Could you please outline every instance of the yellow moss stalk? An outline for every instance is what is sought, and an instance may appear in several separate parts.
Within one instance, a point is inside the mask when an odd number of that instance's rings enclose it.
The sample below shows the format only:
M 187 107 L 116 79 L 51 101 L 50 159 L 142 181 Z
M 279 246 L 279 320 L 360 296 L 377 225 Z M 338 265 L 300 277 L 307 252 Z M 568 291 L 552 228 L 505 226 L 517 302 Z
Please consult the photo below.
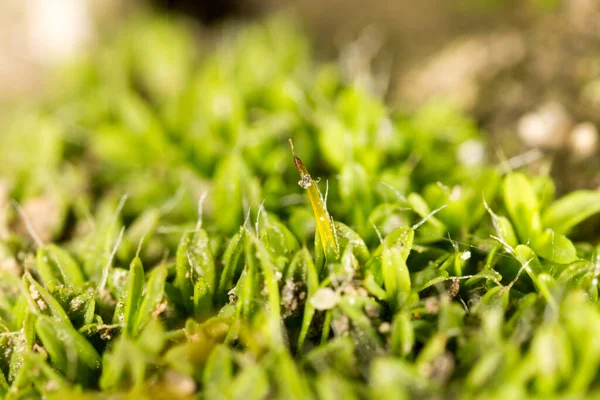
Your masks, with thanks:
M 300 158 L 296 155 L 293 143 L 290 138 L 289 141 L 294 159 L 295 166 L 299 173 L 301 178 L 298 183 L 302 188 L 307 190 L 310 202 L 315 216 L 317 229 L 326 256 L 339 258 L 339 246 L 336 237 L 332 220 L 323 202 L 322 198 L 315 182 L 304 165 Z

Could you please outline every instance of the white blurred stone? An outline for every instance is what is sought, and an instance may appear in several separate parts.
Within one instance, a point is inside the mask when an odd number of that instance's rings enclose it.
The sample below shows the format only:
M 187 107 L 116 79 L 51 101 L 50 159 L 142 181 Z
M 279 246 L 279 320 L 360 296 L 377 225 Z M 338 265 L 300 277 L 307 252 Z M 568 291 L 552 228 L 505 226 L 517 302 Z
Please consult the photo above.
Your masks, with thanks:
M 310 300 L 310 303 L 318 310 L 328 310 L 334 308 L 337 304 L 340 299 L 339 295 L 331 288 L 325 287 L 317 290 Z
M 481 141 L 475 140 L 467 140 L 458 147 L 457 152 L 457 156 L 460 163 L 467 166 L 474 166 L 480 164 L 484 161 L 485 155 L 485 147 Z
M 599 134 L 595 125 L 589 122 L 581 123 L 575 126 L 571 132 L 569 139 L 569 147 L 575 157 L 580 160 L 589 158 L 595 154 L 598 148 Z
M 58 62 L 73 55 L 89 41 L 92 35 L 92 22 L 87 1 L 81 0 L 26 0 L 28 24 L 28 43 L 31 57 L 42 64 L 50 64 Z
M 539 147 L 547 149 L 558 150 L 564 145 L 567 133 L 571 125 L 570 117 L 565 109 L 560 103 L 550 102 L 543 105 L 533 112 L 524 115 L 518 122 L 517 130 L 520 137 L 527 146 L 532 147 Z
M 193 394 L 196 390 L 196 383 L 192 378 L 187 375 L 181 373 L 172 369 L 166 371 L 164 378 L 165 382 L 170 390 L 182 396 L 189 396 Z

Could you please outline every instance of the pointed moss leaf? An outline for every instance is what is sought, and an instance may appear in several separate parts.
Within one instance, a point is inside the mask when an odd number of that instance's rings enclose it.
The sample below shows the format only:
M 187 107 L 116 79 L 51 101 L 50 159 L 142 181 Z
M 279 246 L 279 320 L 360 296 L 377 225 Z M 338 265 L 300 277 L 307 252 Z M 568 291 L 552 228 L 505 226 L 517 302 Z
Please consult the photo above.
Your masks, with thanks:
M 515 256 L 534 283 L 536 288 L 551 306 L 556 307 L 556 303 L 550 290 L 553 285 L 553 278 L 545 272 L 545 269 L 532 249 L 524 245 L 519 245 L 515 250 Z
M 393 247 L 397 249 L 399 257 L 406 262 L 412 248 L 414 236 L 414 231 L 412 228 L 404 227 L 400 227 L 391 232 L 384 240 L 383 247 L 384 249 Z
M 476 362 L 466 378 L 466 384 L 471 388 L 475 389 L 483 386 L 493 378 L 493 376 L 501 365 L 504 354 L 496 350 L 492 350 L 484 353 Z
M 288 262 L 291 254 L 296 251 L 299 247 L 298 241 L 291 231 L 283 224 L 281 222 L 269 220 L 266 226 L 262 230 L 260 235 L 267 248 L 275 258 L 279 269 L 282 270 Z
M 43 314 L 50 315 L 55 320 L 59 322 L 63 322 L 70 325 L 69 317 L 58 301 L 41 285 L 36 281 L 33 278 L 28 272 L 23 277 L 23 281 L 30 305 L 31 309 Z
M 302 244 L 307 243 L 312 237 L 316 229 L 316 222 L 312 212 L 306 208 L 302 207 L 298 207 L 293 209 L 287 223 L 289 228 Z
M 50 244 L 46 246 L 49 259 L 54 260 L 61 271 L 64 279 L 65 284 L 77 290 L 80 290 L 84 288 L 86 284 L 86 279 L 82 270 L 78 264 L 69 253 L 58 246 Z
M 216 222 L 222 231 L 230 233 L 238 229 L 242 221 L 242 214 L 243 186 L 248 174 L 248 168 L 245 164 L 239 153 L 234 151 L 224 158 L 217 167 L 214 177 L 214 202 L 216 206 Z
M 207 395 L 220 397 L 228 395 L 233 378 L 233 363 L 231 350 L 223 345 L 219 345 L 215 347 L 207 361 L 203 374 L 203 382 L 206 388 Z
M 283 280 L 302 281 L 306 281 L 306 272 L 303 267 L 302 262 L 302 250 L 297 250 L 294 254 L 289 264 L 285 270 L 283 276 Z
M 304 374 L 299 371 L 297 364 L 288 352 L 280 352 L 275 355 L 271 369 L 272 371 L 276 371 L 278 378 L 275 380 L 274 385 L 280 398 L 299 399 L 312 398 L 308 382 Z
M 442 271 L 442 273 L 438 276 L 436 276 L 430 279 L 423 283 L 419 286 L 416 287 L 415 292 L 419 293 L 420 292 L 426 289 L 439 283 L 444 282 L 448 280 L 449 273 L 446 271 Z
M 212 308 L 212 298 L 211 293 L 209 287 L 202 277 L 199 277 L 194 286 L 193 298 L 194 310 L 194 314 L 197 320 L 201 320 L 205 319 L 211 312 Z
M 314 237 L 314 262 L 317 270 L 319 274 L 320 278 L 322 278 L 324 273 L 324 269 L 326 261 L 325 250 L 323 247 L 321 236 L 317 233 Z
M 194 232 L 187 232 L 182 236 L 177 248 L 176 259 L 176 275 L 174 283 L 175 287 L 181 292 L 181 299 L 187 311 L 192 313 L 193 309 L 193 280 L 195 279 L 196 273 L 191 263 L 191 256 L 194 236 Z
M 415 344 L 415 335 L 413 325 L 409 315 L 405 312 L 399 312 L 394 318 L 392 323 L 390 339 L 390 350 L 392 354 L 405 357 L 409 355 Z
M 160 210 L 152 208 L 144 211 L 127 229 L 124 234 L 123 243 L 118 252 L 120 258 L 126 258 L 134 256 L 133 252 L 143 239 L 147 242 L 151 239 L 157 228 L 160 222 L 161 215 Z
M 498 283 L 502 280 L 502 276 L 496 271 L 492 269 L 485 269 L 470 277 L 465 283 L 466 286 L 473 286 L 482 280 L 492 281 L 490 282 Z
M 535 274 L 539 274 L 545 271 L 543 267 L 534 251 L 530 248 L 524 245 L 520 245 L 515 248 L 515 254 L 517 259 L 523 266 L 527 266 L 525 271 L 531 271 Z
M 319 399 L 328 400 L 333 400 L 341 398 L 352 400 L 358 400 L 359 398 L 353 386 L 350 382 L 339 375 L 328 371 L 324 371 L 317 376 L 316 381 L 316 386 L 318 397 Z
M 265 284 L 269 306 L 267 317 L 268 319 L 269 334 L 271 339 L 271 345 L 275 348 L 281 348 L 283 342 L 280 307 L 280 296 L 275 266 L 271 259 L 268 251 L 260 240 L 253 233 L 247 233 L 251 236 L 257 251 L 257 255 L 259 262 L 260 269 L 264 277 Z
M 545 228 L 552 229 L 558 234 L 568 233 L 573 227 L 595 214 L 600 212 L 600 192 L 594 191 L 579 191 L 568 194 L 550 205 L 543 215 L 542 223 Z
M 209 292 L 213 295 L 216 288 L 216 277 L 215 262 L 210 245 L 210 241 L 208 235 L 205 230 L 200 229 L 195 232 L 194 237 L 190 246 L 189 260 L 197 276 L 202 276 L 208 287 Z
M 545 212 L 554 199 L 556 191 L 556 187 L 553 180 L 551 176 L 547 175 L 540 175 L 538 176 L 534 176 L 531 178 L 531 182 L 537 197 L 539 201 L 541 213 Z
M 556 325 L 545 324 L 538 329 L 532 341 L 530 353 L 536 361 L 537 367 L 537 371 L 535 383 L 540 393 L 554 393 L 558 385 L 564 378 L 569 379 L 572 371 L 573 359 L 573 355 L 569 343 L 569 339 L 563 327 Z
M 51 318 L 44 316 L 39 316 L 36 323 L 36 331 L 40 338 L 44 347 L 48 350 L 53 364 L 69 378 L 87 384 L 95 378 L 96 372 L 100 367 L 100 357 L 95 349 L 90 342 L 70 326 L 62 323 L 55 323 Z
M 99 385 L 104 390 L 109 390 L 122 385 L 125 383 L 132 386 L 134 390 L 139 388 L 143 385 L 146 372 L 148 366 L 147 361 L 154 350 L 155 343 L 150 344 L 146 342 L 149 338 L 145 337 L 145 332 L 143 332 L 138 342 L 131 341 L 133 340 L 125 335 L 120 336 L 110 349 L 104 352 L 102 362 L 102 375 L 100 376 Z M 153 338 L 152 342 L 157 342 L 161 347 L 160 327 L 159 330 L 153 330 Z M 148 326 L 152 327 L 153 323 Z
M 335 222 L 335 228 L 340 246 L 343 252 L 349 246 L 352 250 L 352 252 L 356 257 L 360 264 L 364 265 L 368 260 L 370 256 L 370 253 L 364 241 L 359 234 L 346 225 L 340 222 Z
M 74 379 L 76 375 L 76 365 L 72 366 L 70 371 L 68 371 L 69 363 L 64 341 L 59 339 L 57 330 L 54 325 L 54 322 L 46 317 L 40 316 L 36 323 L 36 330 L 37 334 L 49 355 L 53 365 L 60 371 L 68 376 L 72 379 Z
M 44 284 L 48 289 L 52 291 L 58 285 L 62 284 L 62 277 L 60 271 L 55 264 L 50 262 L 47 257 L 43 248 L 39 248 L 37 255 L 37 269 Z
M 229 290 L 233 285 L 233 279 L 238 269 L 238 263 L 244 249 L 244 238 L 246 233 L 246 229 L 240 229 L 240 231 L 233 236 L 228 242 L 223 255 L 223 264 L 224 264 L 219 281 L 219 292 Z
M 411 288 L 411 283 L 409 271 L 406 262 L 411 249 L 414 236 L 414 231 L 410 228 L 397 228 L 384 240 L 381 258 L 381 265 L 384 283 L 389 300 L 393 304 L 398 305 L 398 301 L 409 295 Z
M 425 344 L 422 350 L 419 354 L 416 360 L 416 364 L 417 368 L 426 364 L 434 360 L 443 354 L 445 350 L 447 343 L 448 339 L 446 334 L 441 332 L 435 332 L 429 339 Z
M 419 395 L 411 395 L 410 389 L 415 390 L 423 390 L 430 389 L 431 384 L 426 378 L 421 376 L 413 365 L 398 358 L 387 357 L 387 358 L 382 357 L 374 360 L 370 366 L 370 391 L 372 398 L 381 398 L 379 399 L 391 398 L 401 400 L 408 400 Z
M 317 292 L 319 284 L 318 272 L 309 251 L 305 248 L 302 248 L 296 255 L 302 264 L 306 278 L 306 285 L 307 289 L 306 298 L 310 298 Z M 302 319 L 302 324 L 298 340 L 298 346 L 301 351 L 312 323 L 315 312 L 315 307 L 310 302 L 306 302 Z
M 249 319 L 252 311 L 255 307 L 255 302 L 259 295 L 260 289 L 258 265 L 258 261 L 255 256 L 256 250 L 250 235 L 246 235 L 244 239 L 244 249 L 245 267 L 242 272 L 242 276 L 238 282 L 238 317 L 240 316 L 246 319 Z
M 368 220 L 371 227 L 376 226 L 382 236 L 387 236 L 391 231 L 399 226 L 405 226 L 410 224 L 411 220 L 410 210 L 409 208 L 398 203 L 382 203 L 375 206 L 369 216 Z M 368 243 L 373 240 L 377 239 L 377 233 L 375 229 L 371 229 L 363 235 L 364 240 Z
M 363 284 L 366 290 L 373 296 L 381 301 L 385 301 L 387 298 L 387 294 L 385 290 L 381 287 L 375 279 L 374 275 L 373 275 L 372 271 L 368 270 L 365 274 L 365 278 L 364 279 Z
M 519 244 L 517 237 L 513 228 L 513 226 L 508 218 L 501 216 L 495 214 L 488 205 L 484 197 L 483 203 L 491 217 L 493 225 L 497 235 L 502 241 L 505 246 L 507 245 L 511 248 L 505 250 L 510 251 Z
M 26 340 L 25 335 L 19 335 L 11 338 L 10 347 L 11 351 L 10 355 L 10 359 L 8 361 L 8 381 L 13 382 L 22 371 L 25 361 L 27 354 L 30 350 Z
M 540 208 L 537 196 L 530 181 L 524 174 L 517 172 L 511 172 L 505 178 L 503 184 L 503 194 L 504 204 L 509 214 L 518 235 L 521 243 L 526 243 L 536 235 L 541 229 Z
M 167 276 L 167 270 L 165 266 L 161 265 L 154 269 L 151 273 L 146 286 L 144 295 L 139 307 L 139 311 L 136 318 L 135 326 L 133 330 L 134 334 L 140 333 L 140 331 L 152 317 L 152 315 L 157 309 L 164 296 L 164 289 Z
M 38 249 L 37 258 L 37 268 L 44 283 L 49 290 L 53 290 L 57 284 L 63 284 L 74 289 L 82 289 L 85 285 L 85 278 L 81 269 L 75 260 L 66 251 L 55 245 L 50 244 Z
M 99 382 L 99 386 L 104 390 L 108 390 L 117 386 L 125 373 L 126 365 L 128 361 L 125 355 L 127 351 L 126 346 L 125 337 L 122 337 L 122 339 L 118 339 L 111 348 L 110 350 L 104 352 L 102 362 L 102 373 Z
M 106 198 L 98 205 L 94 225 L 95 229 L 86 237 L 83 239 L 85 248 L 83 255 L 83 270 L 88 278 L 98 279 L 98 291 L 104 289 L 109 272 L 112 267 L 112 258 L 118 248 L 124 232 L 124 227 L 122 227 L 117 238 L 115 235 L 121 226 L 120 215 L 127 199 L 125 194 L 120 200 L 111 196 Z
M 92 324 L 94 318 L 96 306 L 95 297 L 91 293 L 88 300 L 87 298 L 87 302 L 85 306 L 84 319 L 84 325 L 87 325 Z
M 338 309 L 331 310 L 337 315 L 342 314 L 346 316 L 352 324 L 351 336 L 355 342 L 360 356 L 366 359 L 372 358 L 381 348 L 382 342 L 381 338 L 371 322 L 371 319 L 366 315 L 364 304 L 361 304 L 360 299 L 355 296 L 344 296 L 338 304 Z
M 144 284 L 144 270 L 140 259 L 137 256 L 131 263 L 125 288 L 115 310 L 113 322 L 123 326 L 123 330 L 127 335 L 135 335 L 135 325 L 143 292 Z
M 4 325 L 3 328 L 7 328 L 11 331 L 18 331 L 25 318 L 25 312 L 28 307 L 28 300 L 26 296 L 22 296 L 22 292 L 18 288 L 22 287 L 22 281 L 17 276 L 5 271 L 6 272 L 0 272 L 0 325 Z
M 518 240 L 512 225 L 509 219 L 500 215 L 497 219 L 497 232 L 500 236 L 499 237 L 507 244 L 513 248 L 518 244 Z
M 62 375 L 48 364 L 46 359 L 41 355 L 30 353 L 27 361 L 31 369 L 39 369 L 40 373 L 39 379 L 36 383 L 34 379 L 34 384 L 41 393 L 49 398 L 60 397 L 62 396 L 67 397 L 77 392 L 77 388 L 73 389 L 69 381 L 65 379 Z
M 322 114 L 320 114 L 319 125 L 320 126 L 318 139 L 321 152 L 326 161 L 338 170 L 343 166 L 347 156 L 344 146 L 340 146 L 340 144 L 345 143 L 345 135 L 351 134 L 344 127 L 342 122 L 333 116 Z
M 339 279 L 340 276 L 343 279 L 349 280 L 360 273 L 360 265 L 358 260 L 352 251 L 352 246 L 348 246 L 343 252 L 341 257 L 340 264 L 343 270 L 337 277 L 330 273 L 331 278 Z
M 147 325 L 145 325 L 135 343 L 148 354 L 155 356 L 159 354 L 164 347 L 165 343 L 164 327 L 161 322 L 153 318 Z
M 465 181 L 453 187 L 447 187 L 439 183 L 432 183 L 426 186 L 423 192 L 425 199 L 431 208 L 438 208 L 448 205 L 435 216 L 444 223 L 453 236 L 466 228 L 469 229 L 478 225 L 485 214 L 485 208 L 481 201 L 482 196 L 489 201 L 493 201 L 496 196 L 500 186 L 501 178 L 499 172 L 494 169 L 486 169 L 478 173 L 477 177 L 467 177 Z
M 374 282 L 379 286 L 383 286 L 384 284 L 382 266 L 382 261 L 381 257 L 383 249 L 383 244 L 377 248 L 375 252 L 372 253 L 371 258 L 367 262 L 365 266 L 365 271 L 370 274 Z
M 1 395 L 4 399 L 5 398 L 7 394 L 9 389 L 9 385 L 5 375 L 4 376 L 4 372 L 0 371 L 0 397 Z
M 242 229 L 230 239 L 224 253 L 223 258 L 224 266 L 219 280 L 218 291 L 219 295 L 222 296 L 233 286 L 233 280 L 238 268 L 240 257 L 244 249 L 244 241 L 243 239 L 246 233 L 246 229 Z
M 362 227 L 358 230 L 363 232 L 369 229 L 368 217 L 374 205 L 374 198 L 371 183 L 374 181 L 368 176 L 366 171 L 362 165 L 355 163 L 348 163 L 343 166 L 339 179 L 340 198 L 345 207 L 345 214 L 347 215 L 352 226 Z
M 546 231 L 532 239 L 530 244 L 533 250 L 540 256 L 550 261 L 560 264 L 570 264 L 578 259 L 576 249 L 572 242 L 564 235 L 556 233 L 550 230 L 546 230 Z
M 251 365 L 241 370 L 233 380 L 230 387 L 231 399 L 248 400 L 261 400 L 267 398 L 270 390 L 270 386 L 267 373 L 264 370 L 260 365 Z
M 438 219 L 434 216 L 432 210 L 423 198 L 423 197 L 416 193 L 412 193 L 406 198 L 410 206 L 417 215 L 423 219 L 417 224 L 423 223 L 428 226 L 431 230 L 430 235 L 432 240 L 435 240 L 442 236 L 446 229 L 443 223 Z

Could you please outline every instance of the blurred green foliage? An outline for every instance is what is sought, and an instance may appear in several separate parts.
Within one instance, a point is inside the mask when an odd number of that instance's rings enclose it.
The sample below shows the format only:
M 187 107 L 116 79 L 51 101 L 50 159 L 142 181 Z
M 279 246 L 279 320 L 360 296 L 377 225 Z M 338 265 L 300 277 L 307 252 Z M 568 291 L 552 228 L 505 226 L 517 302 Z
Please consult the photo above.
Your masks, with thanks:
M 363 88 L 345 83 L 337 65 L 312 62 L 309 43 L 290 20 L 281 16 L 253 26 L 226 26 L 218 40 L 201 40 L 187 21 L 144 15 L 83 58 L 60 70 L 48 94 L 34 104 L 14 106 L 2 114 L 0 143 L 0 281 L 0 394 L 7 398 L 186 398 L 323 398 L 580 398 L 599 394 L 600 312 L 598 305 L 599 247 L 569 239 L 578 224 L 600 210 L 600 192 L 575 192 L 555 201 L 553 180 L 544 176 L 533 177 L 485 162 L 484 139 L 473 121 L 447 104 L 433 102 L 412 114 L 393 110 Z M 339 253 L 323 252 L 310 204 L 299 182 L 287 141 L 291 136 L 333 219 Z

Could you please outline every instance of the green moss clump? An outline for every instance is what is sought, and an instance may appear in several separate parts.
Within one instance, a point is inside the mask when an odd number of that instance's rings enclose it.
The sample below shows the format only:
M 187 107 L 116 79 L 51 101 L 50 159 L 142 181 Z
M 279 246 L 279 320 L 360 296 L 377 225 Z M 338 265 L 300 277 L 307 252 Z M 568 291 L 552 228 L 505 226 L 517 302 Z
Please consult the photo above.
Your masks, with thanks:
M 118 398 L 133 395 L 148 398 L 324 398 L 578 398 L 600 394 L 600 310 L 598 306 L 599 247 L 574 240 L 578 224 L 600 210 L 600 192 L 580 191 L 555 200 L 553 180 L 546 176 L 532 176 L 484 161 L 485 141 L 473 121 L 446 104 L 434 102 L 411 114 L 388 109 L 382 100 L 359 86 L 345 83 L 337 66 L 311 61 L 308 42 L 287 18 L 274 18 L 260 25 L 227 27 L 214 47 L 197 39 L 185 22 L 145 15 L 81 60 L 63 69 L 48 94 L 38 102 L 4 111 L 0 139 L 0 366 L 0 394 L 7 398 Z M 305 165 L 300 182 L 287 141 L 291 137 Z

